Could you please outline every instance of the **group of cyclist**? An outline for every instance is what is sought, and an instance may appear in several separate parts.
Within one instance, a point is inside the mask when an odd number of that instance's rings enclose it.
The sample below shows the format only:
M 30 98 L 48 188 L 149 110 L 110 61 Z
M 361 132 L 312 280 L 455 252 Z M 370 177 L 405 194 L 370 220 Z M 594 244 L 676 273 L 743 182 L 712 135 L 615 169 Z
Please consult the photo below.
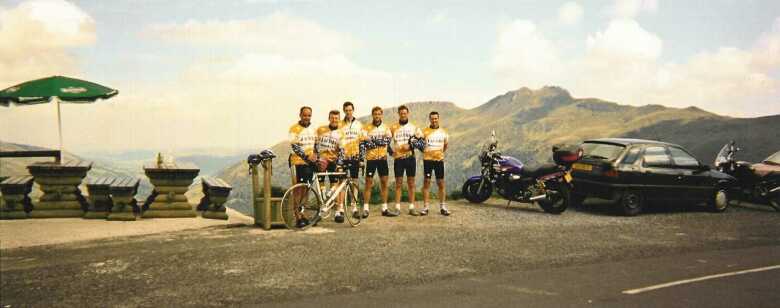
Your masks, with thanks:
M 403 181 L 405 175 L 408 195 L 408 213 L 412 216 L 424 216 L 429 214 L 429 195 L 432 176 L 435 176 L 438 188 L 439 206 L 440 214 L 446 216 L 451 215 L 445 203 L 444 160 L 448 145 L 449 137 L 446 131 L 439 126 L 440 116 L 435 110 L 429 113 L 429 126 L 421 129 L 409 121 L 409 108 L 403 105 L 398 107 L 398 122 L 388 125 L 383 122 L 383 108 L 374 106 L 371 111 L 371 123 L 363 124 L 354 117 L 355 108 L 352 102 L 344 102 L 342 108 L 344 115 L 342 120 L 340 110 L 331 110 L 328 115 L 328 124 L 315 129 L 311 124 L 312 108 L 307 106 L 301 107 L 299 113 L 300 120 L 289 129 L 289 139 L 292 150 L 290 162 L 294 169 L 294 182 L 301 183 L 312 179 L 315 171 L 333 172 L 341 169 L 356 182 L 359 177 L 359 171 L 365 167 L 365 181 L 362 210 L 353 204 L 351 215 L 362 215 L 362 219 L 369 217 L 369 208 L 375 175 L 379 174 L 382 216 L 395 217 L 400 215 Z M 415 156 L 415 150 L 423 153 L 424 184 L 422 189 L 423 197 L 423 208 L 418 211 L 415 207 L 415 180 L 417 163 Z M 395 181 L 395 210 L 388 209 L 388 183 L 389 173 L 388 156 L 393 156 L 393 166 Z M 344 212 L 343 197 L 339 196 L 336 212 L 334 216 L 337 223 L 344 222 Z M 328 176 L 329 185 L 336 185 L 341 179 L 337 176 Z M 296 226 L 304 227 L 310 223 L 298 216 Z M 319 185 L 324 185 L 325 177 L 318 177 Z

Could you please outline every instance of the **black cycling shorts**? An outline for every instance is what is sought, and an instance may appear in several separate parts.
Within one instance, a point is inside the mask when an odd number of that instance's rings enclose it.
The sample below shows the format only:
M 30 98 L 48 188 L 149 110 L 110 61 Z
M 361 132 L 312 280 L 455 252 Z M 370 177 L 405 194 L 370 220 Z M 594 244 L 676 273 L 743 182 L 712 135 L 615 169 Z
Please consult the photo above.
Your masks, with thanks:
M 305 183 L 311 180 L 311 179 L 313 175 L 313 167 L 309 165 L 295 165 L 295 171 L 296 183 Z
M 335 161 L 329 161 L 325 172 L 335 172 L 336 170 L 337 165 Z M 333 175 L 329 175 L 328 177 L 329 181 L 331 184 L 338 183 L 339 179 L 342 176 Z M 324 183 L 325 179 L 325 176 L 320 176 L 319 175 L 318 180 L 320 183 Z
M 351 179 L 358 179 L 359 175 L 359 161 L 355 160 L 345 160 L 344 163 L 344 171 L 347 172 Z
M 366 167 L 366 178 L 373 178 L 374 174 L 378 173 L 380 177 L 388 176 L 389 172 L 388 163 L 386 159 L 379 160 L 368 160 Z
M 414 156 L 401 159 L 394 159 L 394 177 L 403 177 L 405 172 L 407 177 L 414 177 L 416 173 L 416 160 Z
M 424 173 L 425 179 L 430 179 L 434 172 L 437 180 L 444 179 L 444 161 L 425 160 L 423 161 Z

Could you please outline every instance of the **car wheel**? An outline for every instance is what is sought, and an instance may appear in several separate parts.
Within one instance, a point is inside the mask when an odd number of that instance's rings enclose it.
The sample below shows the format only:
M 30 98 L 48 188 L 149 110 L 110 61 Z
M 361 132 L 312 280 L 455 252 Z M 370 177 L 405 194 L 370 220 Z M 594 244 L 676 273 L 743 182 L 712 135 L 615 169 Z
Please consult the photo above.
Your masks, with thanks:
M 587 197 L 587 195 L 577 193 L 572 190 L 574 189 L 570 189 L 568 190 L 568 194 L 567 201 L 569 202 L 569 206 L 573 208 L 579 208 L 583 206 L 584 201 Z
M 641 193 L 637 191 L 629 190 L 624 192 L 619 202 L 620 209 L 625 216 L 635 216 L 639 214 L 643 209 L 645 201 Z
M 770 199 L 770 204 L 776 211 L 780 211 L 780 195 L 778 195 Z
M 718 188 L 715 192 L 711 201 L 710 202 L 710 209 L 714 212 L 721 212 L 725 211 L 728 207 L 730 201 L 726 189 L 722 188 Z

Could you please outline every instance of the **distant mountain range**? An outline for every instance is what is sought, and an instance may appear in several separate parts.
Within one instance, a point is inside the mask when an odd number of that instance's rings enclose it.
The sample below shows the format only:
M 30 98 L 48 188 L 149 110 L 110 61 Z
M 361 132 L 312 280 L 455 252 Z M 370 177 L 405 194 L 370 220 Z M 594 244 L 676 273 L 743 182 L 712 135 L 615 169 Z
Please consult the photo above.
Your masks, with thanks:
M 405 104 L 411 109 L 411 121 L 419 126 L 426 126 L 428 112 L 435 110 L 441 114 L 442 125 L 451 135 L 451 145 L 447 155 L 447 187 L 450 192 L 458 190 L 467 176 L 479 173 L 478 153 L 490 135 L 491 130 L 495 130 L 499 141 L 499 149 L 506 155 L 512 155 L 531 165 L 551 161 L 551 147 L 556 144 L 577 144 L 586 139 L 606 137 L 623 137 L 653 139 L 680 144 L 688 149 L 704 163 L 712 164 L 717 151 L 729 140 L 736 140 L 742 150 L 739 160 L 759 161 L 780 149 L 780 115 L 752 118 L 733 118 L 714 114 L 695 107 L 671 108 L 658 105 L 650 105 L 638 107 L 622 105 L 593 98 L 574 98 L 564 89 L 557 87 L 545 87 L 537 90 L 523 88 L 500 95 L 473 109 L 463 109 L 450 102 L 417 102 Z M 201 175 L 215 175 L 224 179 L 234 187 L 229 206 L 246 214 L 251 214 L 250 195 L 250 182 L 246 160 L 247 153 L 213 155 L 190 153 L 176 157 L 176 161 L 190 161 L 201 167 Z M 65 152 L 65 159 L 91 160 L 95 165 L 87 177 L 107 175 L 143 176 L 142 164 L 155 156 L 154 150 L 110 155 L 87 154 L 84 158 Z M 271 148 L 278 156 L 273 165 L 275 175 L 272 181 L 273 185 L 284 188 L 290 186 L 290 172 L 286 162 L 291 148 L 284 140 Z M 28 174 L 25 166 L 41 158 L 23 159 L 0 159 L 0 175 Z M 43 148 L 0 141 L 0 150 L 7 151 L 42 149 Z M 397 108 L 387 108 L 385 112 L 385 123 L 397 122 Z M 146 197 L 151 187 L 144 178 L 139 196 Z M 199 185 L 194 185 L 189 195 L 195 201 L 201 192 Z M 364 124 L 371 120 L 367 115 L 358 119 Z
M 411 121 L 419 126 L 428 126 L 427 116 L 430 111 L 437 110 L 441 115 L 441 124 L 451 135 L 451 145 L 447 155 L 447 186 L 449 191 L 458 190 L 468 175 L 479 174 L 478 155 L 481 147 L 489 137 L 491 130 L 495 130 L 499 141 L 499 149 L 506 155 L 512 155 L 531 165 L 551 161 L 551 147 L 556 144 L 577 144 L 586 139 L 606 137 L 628 137 L 660 140 L 679 144 L 687 148 L 704 163 L 712 164 L 717 151 L 729 140 L 736 140 L 744 150 L 740 159 L 750 161 L 759 161 L 780 149 L 780 115 L 755 118 L 734 118 L 721 116 L 693 107 L 683 109 L 652 105 L 638 107 L 622 105 L 593 98 L 573 98 L 568 91 L 558 87 L 546 87 L 536 90 L 523 88 L 500 95 L 473 109 L 463 109 L 449 102 L 416 102 L 406 104 L 411 110 Z M 249 208 L 250 188 L 246 161 L 243 159 L 216 174 L 234 186 L 233 198 L 230 202 L 231 206 L 243 212 Z M 291 149 L 285 140 L 271 148 L 279 157 L 274 162 L 273 185 L 285 187 L 290 186 L 290 172 L 286 162 Z M 397 122 L 397 110 L 393 108 L 384 110 L 385 123 Z M 363 124 L 371 120 L 368 116 L 359 119 Z
M 53 158 L 2 158 L 0 161 L 0 176 L 30 175 L 27 169 L 27 166 L 33 163 L 41 161 L 53 161 Z M 86 177 L 119 176 L 132 176 L 142 174 L 142 171 L 134 171 L 117 167 L 115 164 L 104 162 L 93 161 L 93 166 Z M 44 150 L 50 150 L 52 149 L 42 147 L 12 143 L 0 141 L 0 151 L 21 151 Z M 65 151 L 63 161 L 69 161 L 73 160 L 80 161 L 92 161 Z M 148 195 L 151 190 L 151 186 L 147 182 L 144 187 L 143 183 L 141 191 Z M 36 185 L 31 195 L 34 199 L 41 195 Z M 81 188 L 86 192 L 86 187 Z

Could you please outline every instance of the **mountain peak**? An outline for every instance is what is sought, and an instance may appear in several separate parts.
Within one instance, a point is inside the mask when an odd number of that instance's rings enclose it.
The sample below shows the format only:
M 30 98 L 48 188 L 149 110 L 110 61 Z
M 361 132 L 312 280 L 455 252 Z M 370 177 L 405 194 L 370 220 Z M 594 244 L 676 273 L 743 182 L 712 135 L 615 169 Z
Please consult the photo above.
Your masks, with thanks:
M 526 109 L 543 107 L 552 109 L 564 105 L 572 104 L 575 101 L 567 90 L 557 86 L 546 86 L 536 90 L 533 90 L 527 87 L 522 87 L 516 90 L 510 91 L 502 95 L 497 96 L 479 108 L 481 110 L 495 110 L 496 112 L 503 113 Z

